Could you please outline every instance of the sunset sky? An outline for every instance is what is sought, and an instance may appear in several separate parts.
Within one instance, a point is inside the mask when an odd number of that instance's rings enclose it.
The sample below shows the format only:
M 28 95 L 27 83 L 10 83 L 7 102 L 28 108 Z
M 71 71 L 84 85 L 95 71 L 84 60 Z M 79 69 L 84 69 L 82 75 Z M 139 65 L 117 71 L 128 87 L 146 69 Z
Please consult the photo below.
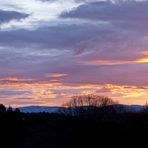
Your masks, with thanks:
M 70 99 L 71 96 L 79 94 L 90 93 L 96 93 L 100 95 L 108 96 L 125 104 L 145 104 L 148 100 L 148 1 L 139 0 L 135 1 L 117 0 L 113 1 L 91 0 L 0 0 L 0 102 L 6 105 L 10 105 L 14 107 L 21 106 L 40 105 L 59 106 Z

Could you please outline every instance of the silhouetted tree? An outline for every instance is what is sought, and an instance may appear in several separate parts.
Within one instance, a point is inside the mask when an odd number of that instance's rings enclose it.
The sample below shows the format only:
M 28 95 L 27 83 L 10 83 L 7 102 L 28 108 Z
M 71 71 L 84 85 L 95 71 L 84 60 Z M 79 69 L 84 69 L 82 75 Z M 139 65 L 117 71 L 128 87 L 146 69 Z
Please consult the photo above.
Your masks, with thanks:
M 0 114 L 3 113 L 7 112 L 6 111 L 6 107 L 2 104 L 0 104 Z
M 113 100 L 105 96 L 101 96 L 94 94 L 88 94 L 86 95 L 74 96 L 70 101 L 63 105 L 67 108 L 65 111 L 66 112 L 69 114 L 74 115 L 80 115 L 88 113 L 90 113 L 90 111 L 94 113 L 94 111 L 98 110 L 98 108 L 101 108 L 106 111 L 107 108 L 104 107 L 110 106 L 114 104 L 118 104 L 118 102 L 117 101 L 113 101 Z
M 63 105 L 66 107 L 85 107 L 83 106 L 92 107 L 102 107 L 111 105 L 115 104 L 119 104 L 118 103 L 117 101 L 114 101 L 108 97 L 104 96 L 101 96 L 93 94 L 86 94 L 88 95 L 83 95 L 71 97 L 73 98 L 68 102 L 65 104 Z

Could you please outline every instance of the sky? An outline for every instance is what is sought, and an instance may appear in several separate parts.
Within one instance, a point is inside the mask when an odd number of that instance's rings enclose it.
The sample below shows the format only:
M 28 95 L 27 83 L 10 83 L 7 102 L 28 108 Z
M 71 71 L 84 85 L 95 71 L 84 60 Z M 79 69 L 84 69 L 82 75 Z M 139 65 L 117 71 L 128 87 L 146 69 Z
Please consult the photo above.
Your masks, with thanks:
M 8 106 L 10 105 L 14 107 L 36 105 L 47 106 L 60 106 L 64 103 L 70 100 L 71 96 L 91 93 L 107 96 L 124 104 L 145 104 L 148 100 L 148 14 L 148 0 L 111 0 L 113 1 L 105 0 L 22 0 L 0 0 L 0 102 Z

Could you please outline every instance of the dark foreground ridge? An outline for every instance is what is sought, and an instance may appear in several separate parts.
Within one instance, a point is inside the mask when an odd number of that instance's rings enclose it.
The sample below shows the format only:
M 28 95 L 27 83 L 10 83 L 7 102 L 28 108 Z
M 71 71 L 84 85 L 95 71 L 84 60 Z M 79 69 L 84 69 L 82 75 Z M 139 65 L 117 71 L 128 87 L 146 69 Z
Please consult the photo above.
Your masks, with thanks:
M 109 106 L 97 108 L 92 108 L 88 110 L 84 114 L 84 111 L 74 116 L 68 112 L 66 115 L 66 110 L 62 111 L 58 113 L 21 113 L 18 108 L 14 111 L 10 108 L 6 110 L 1 104 L 0 111 L 0 123 L 1 147 L 8 148 L 6 147 L 23 148 L 80 148 L 87 147 L 94 148 L 92 147 L 118 146 L 116 147 L 125 146 L 137 146 L 144 147 L 144 144 L 147 144 L 148 126 L 148 113 L 146 109 L 139 112 L 117 112 L 113 107 Z

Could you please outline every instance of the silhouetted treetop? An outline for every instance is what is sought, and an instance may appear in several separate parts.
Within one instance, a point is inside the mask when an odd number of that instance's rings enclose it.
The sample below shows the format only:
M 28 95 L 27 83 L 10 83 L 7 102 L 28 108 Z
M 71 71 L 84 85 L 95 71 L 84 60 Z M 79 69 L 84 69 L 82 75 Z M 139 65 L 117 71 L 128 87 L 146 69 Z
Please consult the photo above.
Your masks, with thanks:
M 72 97 L 72 98 L 69 102 L 65 103 L 64 106 L 69 108 L 70 107 L 81 107 L 86 106 L 99 107 L 110 106 L 108 105 L 118 104 L 118 102 L 113 100 L 110 98 L 105 96 L 101 96 L 93 94 L 87 94 L 85 95 L 76 96 Z
M 10 105 L 7 110 L 7 112 L 13 112 L 13 109 Z

